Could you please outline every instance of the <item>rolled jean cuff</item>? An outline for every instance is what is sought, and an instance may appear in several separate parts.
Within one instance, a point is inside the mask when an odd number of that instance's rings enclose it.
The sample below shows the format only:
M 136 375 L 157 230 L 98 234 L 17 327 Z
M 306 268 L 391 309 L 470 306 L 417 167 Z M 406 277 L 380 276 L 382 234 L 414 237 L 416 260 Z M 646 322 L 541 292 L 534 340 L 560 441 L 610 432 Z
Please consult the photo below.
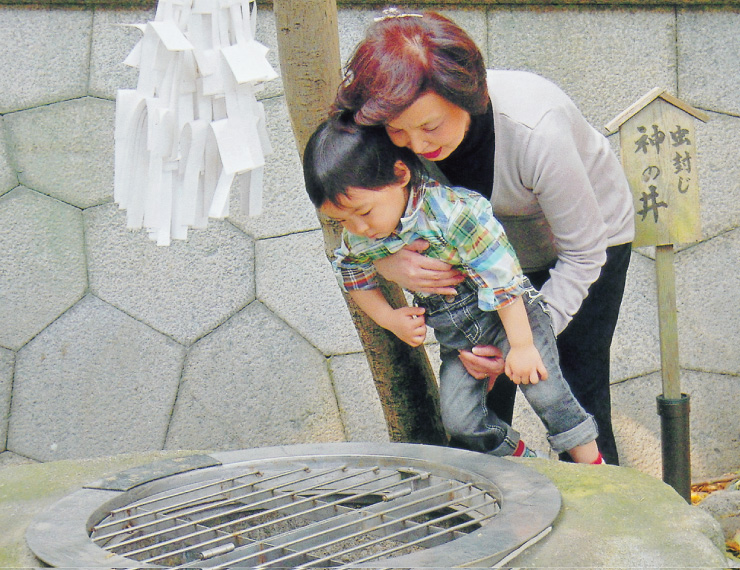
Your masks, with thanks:
M 510 426 L 508 426 L 506 435 L 501 443 L 495 448 L 487 452 L 491 455 L 498 456 L 498 457 L 511 456 L 517 449 L 520 439 L 520 434 Z
M 576 426 L 567 431 L 552 436 L 548 435 L 548 441 L 553 451 L 558 454 L 595 440 L 598 434 L 598 429 L 594 418 L 589 414 L 585 420 Z

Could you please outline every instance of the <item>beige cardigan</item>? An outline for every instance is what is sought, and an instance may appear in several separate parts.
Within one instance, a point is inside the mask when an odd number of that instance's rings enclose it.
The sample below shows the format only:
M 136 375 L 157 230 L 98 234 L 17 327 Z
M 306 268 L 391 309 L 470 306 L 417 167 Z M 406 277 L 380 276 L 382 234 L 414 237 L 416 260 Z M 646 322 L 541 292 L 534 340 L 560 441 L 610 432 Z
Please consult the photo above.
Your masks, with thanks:
M 587 122 L 570 98 L 551 82 L 535 74 L 519 71 L 489 71 L 488 83 L 493 109 L 495 136 L 494 180 L 491 200 L 495 214 L 505 228 L 525 271 L 547 268 L 556 260 L 549 279 L 541 289 L 550 307 L 556 335 L 563 330 L 577 311 L 605 261 L 607 247 L 631 242 L 634 237 L 634 210 L 629 187 L 621 166 L 607 139 Z

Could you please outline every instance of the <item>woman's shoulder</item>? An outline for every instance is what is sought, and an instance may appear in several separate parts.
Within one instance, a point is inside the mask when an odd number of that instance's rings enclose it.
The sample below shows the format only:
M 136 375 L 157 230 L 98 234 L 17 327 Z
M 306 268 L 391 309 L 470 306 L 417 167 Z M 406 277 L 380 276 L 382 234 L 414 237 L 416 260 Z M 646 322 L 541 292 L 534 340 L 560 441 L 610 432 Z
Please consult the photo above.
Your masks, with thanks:
M 487 80 L 489 88 L 493 93 L 500 94 L 506 94 L 512 89 L 518 92 L 521 89 L 537 89 L 544 90 L 548 93 L 559 93 L 566 96 L 554 81 L 532 72 L 521 70 L 509 70 L 489 69 L 487 72 Z
M 487 79 L 489 91 L 495 114 L 503 115 L 533 127 L 548 113 L 563 111 L 570 113 L 575 111 L 575 106 L 571 99 L 553 82 L 539 75 L 527 71 L 507 70 L 488 70 Z

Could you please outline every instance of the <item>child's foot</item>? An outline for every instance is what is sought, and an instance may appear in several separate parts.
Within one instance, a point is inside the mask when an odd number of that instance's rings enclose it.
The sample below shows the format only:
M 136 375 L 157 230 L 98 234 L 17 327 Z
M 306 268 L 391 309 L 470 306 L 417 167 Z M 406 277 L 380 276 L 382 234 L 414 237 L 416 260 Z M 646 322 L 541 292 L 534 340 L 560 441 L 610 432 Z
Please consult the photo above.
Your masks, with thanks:
M 548 459 L 550 457 L 543 452 L 531 449 L 520 439 L 516 450 L 512 454 L 512 456 L 517 457 L 535 457 Z
M 601 453 L 599 451 L 597 459 L 592 462 L 590 463 L 594 465 L 599 465 L 606 464 L 606 463 Z

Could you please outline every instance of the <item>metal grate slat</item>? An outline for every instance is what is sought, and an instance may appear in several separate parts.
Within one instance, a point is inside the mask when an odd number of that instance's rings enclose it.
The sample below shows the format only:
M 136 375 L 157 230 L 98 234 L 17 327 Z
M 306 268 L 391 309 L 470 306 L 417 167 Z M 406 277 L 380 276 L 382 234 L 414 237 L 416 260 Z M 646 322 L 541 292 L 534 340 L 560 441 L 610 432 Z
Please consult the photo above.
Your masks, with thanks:
M 340 499 L 288 514 L 271 521 L 252 526 L 240 532 L 232 532 L 231 536 L 236 537 L 247 532 L 255 532 L 281 523 L 285 523 L 296 518 L 313 514 L 318 516 L 320 511 L 339 506 L 346 502 L 359 499 L 373 494 L 378 491 L 369 491 L 353 495 L 347 495 Z M 368 483 L 365 481 L 334 490 L 326 491 L 288 503 L 284 507 L 272 509 L 237 519 L 224 524 L 222 528 L 224 528 L 274 514 L 278 516 L 283 509 L 287 511 L 287 507 L 294 509 L 302 504 L 307 504 L 338 493 L 344 493 L 348 490 Z M 172 554 L 182 554 L 188 551 L 205 546 L 209 546 L 218 540 L 214 539 L 172 552 Z M 161 557 L 155 557 L 144 560 L 148 562 L 158 562 Z M 386 488 L 407 482 L 408 480 L 394 482 Z M 389 474 L 376 480 L 376 482 L 394 475 Z M 342 479 L 356 477 L 356 473 Z M 369 471 L 376 471 L 376 467 Z
M 182 496 L 211 487 L 231 482 L 242 477 L 259 473 L 259 471 L 223 479 L 190 489 L 170 494 L 158 494 L 146 500 L 137 501 L 125 507 L 113 510 L 109 516 L 110 522 L 103 522 L 96 524 L 91 530 L 92 540 L 99 543 L 114 539 L 122 534 L 131 534 L 134 530 L 141 530 L 179 518 L 184 515 L 191 515 L 216 508 L 220 506 L 248 497 L 248 495 L 227 498 L 220 503 L 208 503 L 204 505 L 205 499 L 223 496 L 226 491 L 223 490 L 181 503 L 170 504 L 160 509 L 148 510 L 143 507 L 159 502 L 163 502 L 177 496 Z M 305 467 L 297 469 L 262 480 L 265 481 L 306 471 Z M 241 488 L 254 487 L 255 481 L 235 487 L 228 488 L 226 492 L 232 492 Z M 112 527 L 117 524 L 118 530 L 104 534 L 99 534 L 100 530 Z M 134 524 L 135 520 L 148 518 L 153 520 L 139 524 Z M 119 518 L 118 515 L 124 512 L 136 512 L 136 514 L 128 515 Z M 176 511 L 175 515 L 167 516 L 170 511 Z M 186 510 L 192 506 L 193 510 Z
M 111 516 L 127 514 L 114 523 L 103 521 L 93 528 L 92 539 L 109 551 L 149 564 L 162 564 L 179 568 L 194 567 L 205 559 L 211 561 L 210 568 L 219 569 L 238 564 L 265 568 L 291 561 L 291 565 L 339 564 L 349 556 L 372 547 L 376 549 L 373 559 L 407 548 L 410 536 L 414 545 L 455 533 L 451 529 L 434 529 L 442 521 L 484 509 L 488 514 L 469 517 L 455 531 L 478 525 L 498 512 L 495 499 L 472 506 L 475 497 L 487 496 L 485 491 L 470 494 L 471 484 L 450 483 L 412 469 L 382 470 L 377 464 L 361 469 L 350 469 L 343 464 L 329 469 L 311 470 L 304 468 L 283 471 L 244 482 L 244 477 L 264 474 L 255 470 L 241 477 L 233 476 L 184 490 L 156 495 L 115 510 Z M 421 523 L 413 519 L 454 507 L 453 511 Z M 113 524 L 121 525 L 117 531 L 97 534 L 100 529 L 110 529 Z M 335 553 L 323 554 L 334 547 Z
M 274 545 L 270 547 L 260 544 L 254 550 L 255 554 L 249 554 L 230 560 L 231 563 L 237 562 L 258 565 L 261 561 L 252 559 L 252 556 L 266 556 L 305 543 L 302 549 L 274 560 L 271 563 L 284 562 L 301 555 L 308 555 L 317 550 L 364 535 L 368 535 L 398 524 L 405 519 L 410 519 L 423 513 L 420 509 L 410 510 L 414 505 L 419 505 L 422 501 L 435 503 L 431 510 L 444 508 L 445 504 L 436 500 L 456 491 L 447 483 L 442 482 L 426 490 L 424 497 L 409 502 L 410 495 L 396 498 L 385 508 L 382 502 L 363 509 L 352 510 L 328 521 L 318 521 L 277 538 L 270 540 Z M 393 516 L 391 521 L 385 524 L 375 524 L 375 520 L 382 520 Z
M 435 524 L 474 510 L 474 506 L 442 516 L 422 524 L 415 524 L 412 519 L 427 514 L 455 505 L 459 504 L 459 499 L 454 499 L 400 517 L 374 526 L 345 534 L 340 538 L 320 543 L 321 548 L 329 547 L 371 533 L 401 525 L 402 529 L 365 543 L 333 553 L 331 557 L 327 556 L 314 561 L 305 567 L 315 564 L 328 562 L 337 557 L 351 553 L 361 548 L 367 548 L 387 540 L 401 537 L 406 534 L 432 528 Z M 384 557 L 391 553 L 428 540 L 432 537 L 451 532 L 451 529 L 445 529 L 413 542 L 408 542 L 396 547 L 379 550 L 365 560 L 370 560 Z M 272 564 L 286 562 L 298 556 L 313 552 L 317 548 L 311 548 L 271 561 Z M 380 520 L 405 507 L 396 507 L 369 515 Z M 463 528 L 476 524 L 494 515 L 494 513 L 476 520 L 471 519 L 457 526 Z M 334 527 L 333 531 L 350 530 L 353 522 Z M 231 562 L 249 562 L 249 558 L 239 558 Z M 433 497 L 438 498 L 450 492 L 446 490 Z M 214 566 L 214 570 L 220 570 L 226 567 Z M 267 568 L 270 566 L 256 566 L 256 568 Z M 482 495 L 486 492 L 480 491 L 478 495 Z M 303 564 L 294 568 L 302 568 Z M 366 517 L 363 522 L 367 523 Z
M 170 506 L 161 511 L 140 511 L 140 516 L 154 517 L 154 520 L 141 525 L 130 525 L 118 532 L 100 536 L 92 536 L 93 540 L 97 542 L 122 534 L 131 534 L 135 532 L 163 522 L 179 520 L 184 516 L 212 511 L 217 508 L 239 502 L 242 506 L 209 516 L 172 527 L 167 527 L 163 531 L 144 535 L 117 544 L 118 547 L 146 539 L 151 540 L 166 532 L 174 532 L 186 528 L 193 523 L 204 523 L 214 518 L 226 516 L 247 510 L 251 510 L 276 498 L 272 497 L 257 500 L 245 505 L 243 501 L 254 498 L 258 495 L 265 495 L 282 487 L 297 483 L 294 481 L 289 481 L 280 485 L 239 496 L 227 498 L 214 503 L 203 504 L 199 501 L 188 503 L 181 503 L 180 510 L 173 514 L 158 518 L 158 515 L 172 511 L 174 507 Z M 303 468 L 287 473 L 275 475 L 269 479 L 275 479 L 306 470 Z M 319 472 L 303 478 L 300 482 L 312 479 L 326 474 L 328 472 Z M 344 466 L 329 471 L 341 471 Z M 97 530 L 98 524 L 93 529 L 93 533 Z M 192 506 L 193 510 L 187 510 Z

